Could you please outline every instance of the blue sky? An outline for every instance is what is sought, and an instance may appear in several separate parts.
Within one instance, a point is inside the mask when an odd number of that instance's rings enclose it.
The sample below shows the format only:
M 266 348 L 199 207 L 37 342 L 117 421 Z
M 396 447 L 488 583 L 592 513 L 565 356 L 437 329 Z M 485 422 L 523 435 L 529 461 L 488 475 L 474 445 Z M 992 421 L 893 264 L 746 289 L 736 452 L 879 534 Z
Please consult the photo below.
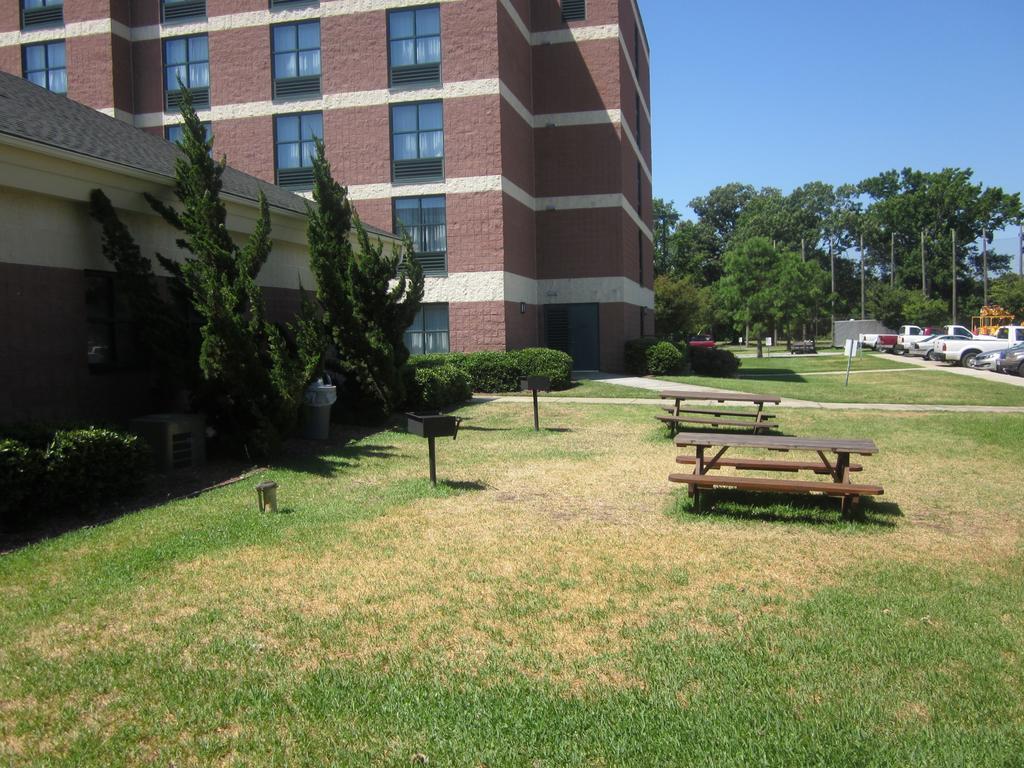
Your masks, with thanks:
M 686 214 L 686 202 L 717 185 L 735 181 L 780 187 L 786 192 L 807 181 L 854 182 L 887 169 L 910 166 L 927 171 L 949 166 L 974 168 L 975 180 L 1013 192 L 1024 192 L 1024 0 L 703 0 L 638 0 L 652 49 L 654 194 L 673 201 Z

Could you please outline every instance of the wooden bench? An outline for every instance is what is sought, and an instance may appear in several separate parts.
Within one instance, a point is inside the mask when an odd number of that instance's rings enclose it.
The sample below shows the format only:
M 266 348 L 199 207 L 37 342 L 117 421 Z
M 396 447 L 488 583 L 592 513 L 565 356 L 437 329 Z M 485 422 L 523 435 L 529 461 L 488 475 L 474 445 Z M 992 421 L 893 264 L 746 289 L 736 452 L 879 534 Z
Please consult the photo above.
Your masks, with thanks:
M 687 423 L 707 425 L 716 427 L 721 426 L 739 427 L 752 430 L 755 434 L 772 429 L 779 429 L 778 422 L 761 421 L 753 422 L 722 418 L 701 418 L 694 416 L 684 415 L 686 411 L 681 411 L 680 415 L 674 415 L 656 416 L 657 419 L 667 424 L 672 431 L 677 424 Z
M 722 467 L 730 467 L 740 470 L 753 470 L 787 472 L 810 471 L 820 475 L 831 475 L 832 469 L 819 461 L 797 461 L 754 459 L 733 459 L 719 458 L 713 468 Z M 675 462 L 685 465 L 696 465 L 698 460 L 696 456 L 678 456 Z M 858 472 L 863 471 L 863 465 L 851 463 L 848 467 L 849 472 Z
M 728 411 L 717 409 L 679 408 L 679 413 L 696 414 L 705 414 L 720 417 L 736 417 L 760 419 L 765 420 L 778 418 L 773 414 L 761 414 L 744 412 Z M 675 414 L 676 409 L 672 406 L 664 405 L 660 407 L 669 413 Z
M 884 493 L 881 486 L 835 482 L 806 481 L 769 478 L 696 474 L 673 473 L 669 475 L 669 481 L 686 484 L 694 488 L 712 489 L 718 487 L 726 487 L 747 490 L 784 493 L 818 493 L 834 496 L 842 497 L 842 511 L 845 516 L 849 515 L 849 506 L 857 507 L 861 496 L 876 496 Z

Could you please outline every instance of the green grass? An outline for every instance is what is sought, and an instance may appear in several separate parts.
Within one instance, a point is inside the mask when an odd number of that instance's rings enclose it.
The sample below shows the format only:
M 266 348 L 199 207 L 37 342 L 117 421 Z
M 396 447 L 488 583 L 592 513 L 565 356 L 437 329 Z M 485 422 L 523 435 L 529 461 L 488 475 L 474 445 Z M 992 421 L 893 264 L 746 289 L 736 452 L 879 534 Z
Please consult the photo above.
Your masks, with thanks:
M 837 504 L 717 497 L 703 514 L 692 514 L 684 493 L 665 482 L 676 452 L 645 408 L 548 402 L 541 407 L 542 432 L 533 433 L 528 403 L 468 406 L 458 440 L 438 443 L 439 487 L 426 483 L 426 442 L 394 430 L 318 454 L 297 456 L 265 473 L 280 484 L 281 515 L 257 514 L 252 479 L 196 497 L 145 510 L 0 557 L 0 766 L 408 765 L 421 752 L 435 765 L 1020 765 L 1024 728 L 1024 562 L 1019 488 L 987 480 L 1014 475 L 1024 448 L 1024 415 L 787 412 L 786 433 L 875 438 L 882 455 L 865 458 L 864 481 L 884 484 L 887 493 L 861 523 L 839 522 Z
M 845 372 L 847 368 L 847 358 L 842 355 L 823 355 L 825 356 L 776 354 L 770 357 L 741 359 L 740 377 L 753 374 L 789 376 L 807 373 L 830 373 Z M 918 369 L 915 365 L 907 363 L 895 356 L 869 353 L 853 358 L 850 367 L 852 371 L 881 370 Z

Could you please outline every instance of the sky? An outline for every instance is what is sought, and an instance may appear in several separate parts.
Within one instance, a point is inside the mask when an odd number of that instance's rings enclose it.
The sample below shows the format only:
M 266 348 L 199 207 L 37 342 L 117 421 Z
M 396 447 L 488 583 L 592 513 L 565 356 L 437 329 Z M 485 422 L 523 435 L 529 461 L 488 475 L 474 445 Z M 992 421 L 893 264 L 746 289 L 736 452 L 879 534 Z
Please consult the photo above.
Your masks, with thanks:
M 790 190 L 807 182 L 854 183 L 889 169 L 971 167 L 976 182 L 1024 193 L 1024 0 L 638 0 L 651 48 L 654 195 L 673 201 L 684 215 L 693 216 L 685 204 L 718 185 L 735 181 Z

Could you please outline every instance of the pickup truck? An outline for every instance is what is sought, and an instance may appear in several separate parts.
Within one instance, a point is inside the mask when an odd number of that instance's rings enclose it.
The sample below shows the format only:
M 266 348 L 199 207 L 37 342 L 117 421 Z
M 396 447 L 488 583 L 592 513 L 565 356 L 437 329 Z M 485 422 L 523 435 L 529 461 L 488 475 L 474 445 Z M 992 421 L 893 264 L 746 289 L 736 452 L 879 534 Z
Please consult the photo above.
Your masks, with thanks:
M 921 330 L 914 326 L 910 326 L 910 334 L 899 334 L 893 351 L 897 354 L 907 354 L 923 342 L 942 336 L 952 336 L 959 338 L 971 339 L 976 337 L 967 327 L 958 325 L 946 325 L 948 326 L 928 327 Z M 915 332 L 915 328 L 921 332 Z
M 909 325 L 905 325 L 900 327 L 899 333 L 889 334 L 860 334 L 859 339 L 861 346 L 878 351 L 893 351 L 901 334 L 907 336 L 922 334 L 922 330 L 919 326 Z
M 1024 326 L 1001 326 L 994 336 L 981 336 L 970 339 L 954 341 L 947 341 L 939 343 L 933 353 L 934 358 L 970 367 L 977 356 L 981 353 L 1006 349 L 1017 344 L 1024 342 Z

